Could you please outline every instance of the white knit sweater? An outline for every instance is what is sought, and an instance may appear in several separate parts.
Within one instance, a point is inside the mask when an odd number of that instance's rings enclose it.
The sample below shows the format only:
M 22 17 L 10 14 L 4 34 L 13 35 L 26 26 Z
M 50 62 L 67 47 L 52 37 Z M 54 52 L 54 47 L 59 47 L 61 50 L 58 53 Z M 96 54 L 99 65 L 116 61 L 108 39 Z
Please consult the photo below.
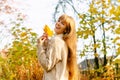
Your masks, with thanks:
M 67 59 L 68 51 L 67 46 L 63 39 L 62 40 L 63 35 L 61 33 L 60 35 L 56 35 L 47 42 L 49 43 L 45 46 L 41 44 L 38 44 L 38 49 L 37 56 L 38 54 L 38 59 L 40 63 L 44 69 L 44 71 L 43 80 L 68 80 L 68 75 L 69 77 L 68 72 L 67 63 Z

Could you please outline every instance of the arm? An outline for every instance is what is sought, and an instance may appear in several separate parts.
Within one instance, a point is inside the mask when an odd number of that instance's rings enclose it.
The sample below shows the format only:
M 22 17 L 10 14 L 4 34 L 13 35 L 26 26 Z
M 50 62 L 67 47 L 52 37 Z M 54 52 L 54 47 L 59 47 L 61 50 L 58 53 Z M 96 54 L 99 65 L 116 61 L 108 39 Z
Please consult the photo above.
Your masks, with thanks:
M 38 44 L 38 49 L 37 56 L 38 54 L 38 59 L 41 64 L 46 71 L 50 71 L 53 67 L 54 69 L 55 64 L 61 60 L 61 51 L 60 53 L 61 49 L 60 47 L 59 49 L 59 44 L 56 43 L 59 41 L 53 40 L 52 40 L 51 44 L 47 46 L 47 49 L 44 48 L 44 45 Z

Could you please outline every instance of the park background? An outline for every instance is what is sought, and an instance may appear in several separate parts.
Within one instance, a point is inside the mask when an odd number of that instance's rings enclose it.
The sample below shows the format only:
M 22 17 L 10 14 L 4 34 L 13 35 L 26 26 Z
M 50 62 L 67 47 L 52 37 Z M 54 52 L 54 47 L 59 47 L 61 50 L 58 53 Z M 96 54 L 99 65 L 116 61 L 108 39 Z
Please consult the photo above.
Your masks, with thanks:
M 45 24 L 48 24 L 53 30 L 56 19 L 60 16 L 60 15 L 64 13 L 68 14 L 74 18 L 76 22 L 76 27 L 78 39 L 77 47 L 77 51 L 78 65 L 80 69 L 80 74 L 81 78 L 87 75 L 89 77 L 85 80 L 95 80 L 93 79 L 102 80 L 100 79 L 107 80 L 115 80 L 115 79 L 119 80 L 120 78 L 119 59 L 115 59 L 116 56 L 119 56 L 120 52 L 120 35 L 119 37 L 120 31 L 120 0 L 85 0 L 87 1 L 79 0 L 48 0 L 50 1 L 44 0 L 34 0 L 36 1 L 30 0 L 1 0 L 0 3 L 0 42 L 1 46 L 0 47 L 1 51 L 0 66 L 1 66 L 0 71 L 0 79 L 5 80 L 41 80 L 42 75 L 43 71 L 40 65 L 38 64 L 36 56 L 36 40 L 43 32 L 43 28 Z

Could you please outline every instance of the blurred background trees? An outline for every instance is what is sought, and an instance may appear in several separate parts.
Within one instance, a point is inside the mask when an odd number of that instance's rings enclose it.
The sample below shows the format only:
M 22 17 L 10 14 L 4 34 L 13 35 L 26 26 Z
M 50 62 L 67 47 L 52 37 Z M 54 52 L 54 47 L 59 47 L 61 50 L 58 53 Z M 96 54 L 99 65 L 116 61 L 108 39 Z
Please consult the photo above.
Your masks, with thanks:
M 54 17 L 57 17 L 55 16 L 60 14 L 58 13 L 64 12 L 62 13 L 67 13 L 70 7 L 73 12 L 75 16 L 79 17 L 79 25 L 80 25 L 77 29 L 78 40 L 79 39 L 80 39 L 82 43 L 77 43 L 82 47 L 79 51 L 81 57 L 87 57 L 86 61 L 87 62 L 82 64 L 86 64 L 87 68 L 86 72 L 88 70 L 89 70 L 88 74 L 93 72 L 92 68 L 96 69 L 94 71 L 94 73 L 98 72 L 97 73 L 96 77 L 101 75 L 99 74 L 103 74 L 102 77 L 110 76 L 109 77 L 105 79 L 109 80 L 110 78 L 113 80 L 113 76 L 111 77 L 106 70 L 106 66 L 111 65 L 112 66 L 114 62 L 113 61 L 114 57 L 120 54 L 120 35 L 119 37 L 120 31 L 120 0 L 93 0 L 81 1 L 83 0 L 75 1 L 69 0 L 63 1 L 65 0 L 59 0 L 57 5 L 55 9 L 55 12 Z M 88 7 L 86 12 L 81 12 L 84 9 L 82 8 L 80 12 L 79 10 L 79 8 L 87 5 Z M 86 5 L 76 5 L 76 3 L 74 2 L 82 3 L 86 3 Z M 90 60 L 93 59 L 94 63 L 90 63 Z M 94 74 L 94 79 L 98 79 L 98 77 L 97 77 L 96 78 Z M 102 73 L 106 73 L 109 75 L 107 75 L 105 75 Z M 120 72 L 120 69 L 117 71 Z M 112 72 L 111 70 L 112 76 L 113 74 L 114 75 Z M 115 67 L 114 67 L 113 69 L 115 69 Z M 78 6 L 80 7 L 75 7 Z M 89 78 L 91 79 L 90 76 Z M 114 65 L 115 66 L 115 63 Z
M 19 10 L 20 9 L 14 6 L 16 2 L 13 0 L 1 0 L 0 3 L 0 25 L 1 31 L 0 29 L 1 42 L 2 40 L 4 45 L 4 42 L 6 46 L 2 49 L 0 53 L 1 53 L 0 60 L 0 79 L 3 80 L 41 80 L 42 78 L 43 73 L 43 69 L 42 68 L 38 62 L 36 54 L 36 45 L 37 33 L 33 32 L 31 28 L 29 28 L 24 24 L 26 17 L 26 15 Z
M 87 76 L 88 80 L 100 80 L 104 79 L 109 80 L 119 80 L 120 72 L 120 67 L 119 60 L 113 59 L 117 56 L 120 55 L 120 5 L 120 0 L 74 0 L 76 1 L 70 0 L 58 0 L 58 2 L 55 6 L 55 11 L 53 14 L 53 18 L 55 22 L 56 20 L 60 14 L 65 13 L 73 15 L 73 17 L 75 17 L 77 24 L 77 34 L 79 42 L 80 48 L 78 46 L 78 50 L 79 56 L 77 56 L 85 59 L 79 63 L 81 74 L 83 76 Z M 0 41 L 3 43 L 10 43 L 5 46 L 5 47 L 6 48 L 1 51 L 0 64 L 0 79 L 7 80 L 41 80 L 43 70 L 37 60 L 36 51 L 36 45 L 37 33 L 32 31 L 32 29 L 25 26 L 24 22 L 26 21 L 27 14 L 26 16 L 20 9 L 15 6 L 16 3 L 15 0 L 1 0 L 0 3 L 0 38 L 1 36 Z M 2 57 L 2 53 L 5 53 L 5 57 Z M 83 68 L 84 64 L 85 65 L 87 66 Z

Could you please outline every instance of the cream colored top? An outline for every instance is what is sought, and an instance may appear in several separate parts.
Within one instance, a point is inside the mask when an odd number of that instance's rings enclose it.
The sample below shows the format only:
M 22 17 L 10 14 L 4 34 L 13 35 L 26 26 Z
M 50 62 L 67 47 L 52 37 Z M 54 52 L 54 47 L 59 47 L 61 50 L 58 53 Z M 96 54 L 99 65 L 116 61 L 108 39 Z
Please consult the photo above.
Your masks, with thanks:
M 60 35 L 56 35 L 48 41 L 48 45 L 46 46 L 44 46 L 40 44 L 38 44 L 38 51 L 37 56 L 38 54 L 38 59 L 40 63 L 44 69 L 44 71 L 43 80 L 68 80 L 68 76 L 67 61 L 67 57 L 68 53 L 67 46 L 63 39 L 62 40 L 63 35 L 61 33 Z

